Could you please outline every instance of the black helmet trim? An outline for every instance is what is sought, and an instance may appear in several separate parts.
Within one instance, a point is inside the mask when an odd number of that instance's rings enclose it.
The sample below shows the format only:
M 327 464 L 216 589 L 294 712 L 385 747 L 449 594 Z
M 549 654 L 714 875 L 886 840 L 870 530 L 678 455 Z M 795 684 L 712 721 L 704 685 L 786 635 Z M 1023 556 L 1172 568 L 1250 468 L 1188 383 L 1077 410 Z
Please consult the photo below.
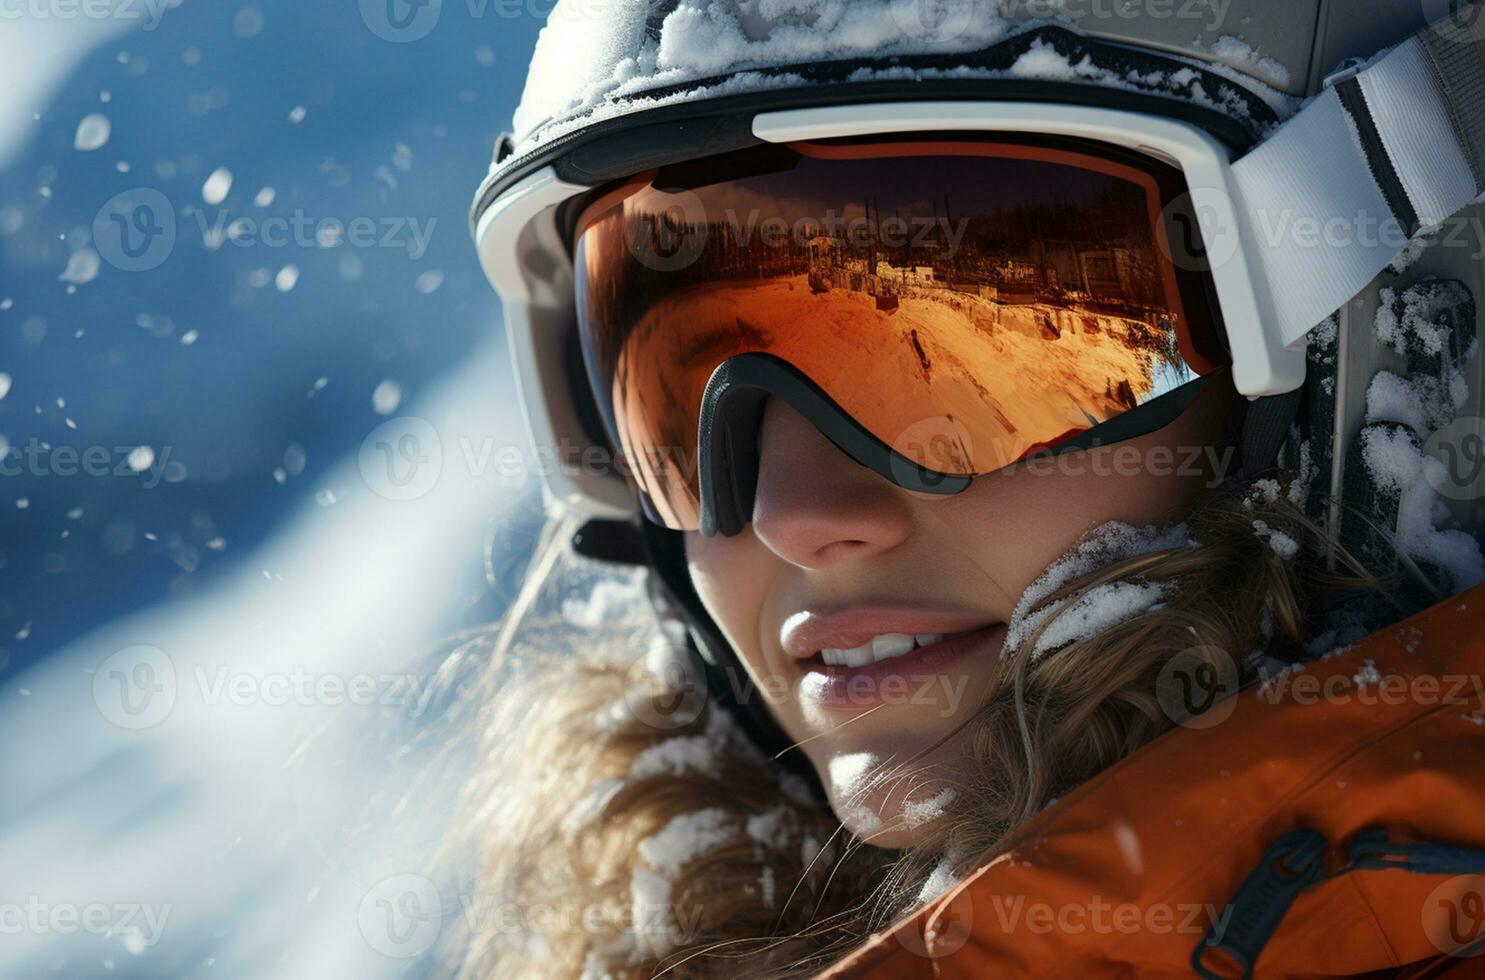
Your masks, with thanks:
M 912 101 L 1005 101 L 1097 106 L 1166 117 L 1195 124 L 1240 154 L 1281 121 L 1274 109 L 1254 91 L 1190 60 L 1085 37 L 1058 26 L 1031 29 L 981 51 L 952 55 L 926 55 L 847 59 L 756 70 L 758 75 L 803 78 L 806 85 L 666 104 L 614 116 L 556 136 L 524 154 L 504 135 L 498 142 L 494 169 L 479 189 L 471 211 L 471 230 L 498 196 L 532 173 L 550 165 L 563 181 L 592 187 L 652 168 L 760 144 L 750 126 L 758 113 L 817 106 Z M 1005 77 L 851 80 L 862 69 L 1008 71 L 1028 50 L 1047 45 L 1076 65 L 1086 57 L 1122 82 L 1120 88 L 1100 83 Z M 724 76 L 640 92 L 623 100 L 639 105 L 727 82 Z

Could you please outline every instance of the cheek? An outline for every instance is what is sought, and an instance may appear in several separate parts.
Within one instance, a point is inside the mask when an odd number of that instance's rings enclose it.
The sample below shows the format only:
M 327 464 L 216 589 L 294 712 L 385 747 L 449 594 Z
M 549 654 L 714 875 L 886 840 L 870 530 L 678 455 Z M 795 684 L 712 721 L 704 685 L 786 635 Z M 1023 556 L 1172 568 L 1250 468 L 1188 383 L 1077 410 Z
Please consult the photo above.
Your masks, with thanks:
M 759 639 L 761 612 L 775 575 L 768 553 L 748 529 L 731 538 L 719 535 L 709 538 L 694 532 L 685 534 L 686 556 L 693 583 L 703 604 L 732 647 L 754 673 L 762 670 Z
M 965 493 L 926 505 L 922 512 L 944 528 L 943 543 L 971 550 L 974 562 L 1002 588 L 1010 605 L 1056 559 L 1070 550 L 1089 530 L 1113 520 L 1137 526 L 1177 524 L 1217 483 L 1212 466 L 1220 471 L 1233 459 L 1224 445 L 1224 409 L 1219 403 L 1209 413 L 1189 413 L 1158 432 L 1099 449 L 1047 458 L 977 479 Z

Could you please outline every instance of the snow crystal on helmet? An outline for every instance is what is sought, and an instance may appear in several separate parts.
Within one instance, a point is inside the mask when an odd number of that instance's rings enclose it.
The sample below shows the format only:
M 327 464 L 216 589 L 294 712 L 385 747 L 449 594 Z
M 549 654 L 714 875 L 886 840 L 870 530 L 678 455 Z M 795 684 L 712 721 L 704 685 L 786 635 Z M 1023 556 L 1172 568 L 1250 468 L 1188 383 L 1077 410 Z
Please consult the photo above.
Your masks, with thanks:
M 1119 4 L 1087 0 L 559 0 L 542 32 L 513 127 L 518 152 L 550 137 L 564 120 L 596 121 L 601 105 L 615 110 L 661 91 L 702 91 L 716 96 L 802 82 L 789 69 L 824 62 L 854 61 L 862 79 L 911 57 L 960 56 L 957 68 L 975 70 L 975 55 L 1018 31 L 1044 24 L 1061 25 L 1089 38 L 1160 52 L 1221 73 L 1280 104 L 1284 96 L 1301 96 L 1314 89 L 1321 76 L 1348 56 L 1367 55 L 1423 26 L 1424 14 L 1419 5 L 1370 2 L 1318 24 L 1310 6 L 1274 0 L 1156 0 Z M 1076 70 L 1043 48 L 1018 67 L 1029 78 Z

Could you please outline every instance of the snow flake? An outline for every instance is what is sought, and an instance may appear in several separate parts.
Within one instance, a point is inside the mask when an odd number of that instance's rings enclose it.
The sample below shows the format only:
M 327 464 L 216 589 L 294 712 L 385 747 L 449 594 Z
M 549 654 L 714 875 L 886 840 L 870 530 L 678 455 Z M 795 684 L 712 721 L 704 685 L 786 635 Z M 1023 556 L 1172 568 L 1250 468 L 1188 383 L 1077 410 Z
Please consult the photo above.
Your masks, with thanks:
M 390 379 L 384 379 L 374 390 L 372 396 L 373 410 L 379 415 L 388 416 L 394 413 L 401 403 L 403 395 L 402 389 L 399 383 Z
M 155 461 L 155 452 L 150 446 L 138 446 L 129 453 L 126 462 L 131 471 L 138 473 L 148 470 Z
M 1454 590 L 1461 591 L 1485 580 L 1485 558 L 1478 543 L 1471 535 L 1457 529 L 1439 529 L 1434 523 L 1434 511 L 1438 498 L 1429 481 L 1426 469 L 1444 466 L 1438 460 L 1423 454 L 1411 434 L 1405 430 L 1374 426 L 1362 431 L 1362 449 L 1364 462 L 1374 483 L 1383 494 L 1397 500 L 1398 511 L 1395 541 L 1397 547 L 1408 556 L 1426 561 L 1442 569 L 1451 577 Z
M 954 872 L 951 864 L 947 857 L 941 857 L 933 870 L 923 884 L 917 898 L 918 903 L 928 903 L 942 896 L 960 883 L 960 879 Z
M 951 787 L 946 787 L 927 800 L 905 800 L 901 808 L 901 815 L 905 826 L 909 829 L 914 829 L 941 818 L 959 794 Z
M 773 907 L 776 899 L 776 888 L 775 879 L 772 867 L 765 865 L 760 874 L 761 901 L 767 907 Z
M 1269 478 L 1254 480 L 1243 500 L 1243 504 L 1246 509 L 1252 510 L 1260 501 L 1269 505 L 1276 504 L 1280 495 L 1281 487 L 1277 480 Z
M 84 117 L 80 122 L 75 135 L 74 146 L 77 150 L 87 152 L 99 149 L 108 142 L 111 132 L 111 124 L 109 118 L 102 113 L 91 113 Z
M 1097 586 L 1058 610 L 1045 631 L 1038 637 L 1034 652 L 1039 655 L 1094 636 L 1150 610 L 1164 597 L 1165 589 L 1163 583 L 1145 582 L 1114 582 Z
M 1208 47 L 1214 57 L 1234 67 L 1246 70 L 1273 87 L 1281 89 L 1287 88 L 1291 81 L 1290 72 L 1283 64 L 1262 54 L 1240 38 L 1230 35 L 1222 35 Z
M 1426 280 L 1407 289 L 1400 298 L 1394 289 L 1384 287 L 1379 292 L 1379 306 L 1374 319 L 1374 328 L 1377 338 L 1400 354 L 1408 353 L 1409 347 L 1422 354 L 1437 356 L 1444 351 L 1450 332 L 1450 325 L 1444 314 L 1470 301 L 1468 290 L 1460 283 L 1450 280 Z
M 58 277 L 59 281 L 80 285 L 93 281 L 97 276 L 101 268 L 101 257 L 92 247 L 84 247 L 70 253 L 65 271 Z
M 745 830 L 748 836 L 755 841 L 766 846 L 777 848 L 782 847 L 794 840 L 800 832 L 797 819 L 791 810 L 782 806 L 774 806 L 762 813 L 750 816 L 746 821 Z
M 1373 659 L 1365 658 L 1362 666 L 1355 674 L 1352 679 L 1358 688 L 1364 691 L 1369 687 L 1379 685 L 1383 682 L 1383 677 L 1376 667 Z
M 671 879 L 677 877 L 685 866 L 697 858 L 734 840 L 740 835 L 737 823 L 721 808 L 709 808 L 673 817 L 657 834 L 640 841 L 638 848 L 641 858 L 653 868 Z
M 1255 519 L 1252 523 L 1256 535 L 1267 542 L 1276 555 L 1283 560 L 1288 561 L 1293 560 L 1298 554 L 1300 550 L 1300 545 L 1293 537 L 1282 531 L 1272 528 L 1264 521 Z
M 256 5 L 247 5 L 238 9 L 234 21 L 233 34 L 240 39 L 248 39 L 256 36 L 263 30 L 265 23 L 264 11 Z
M 1389 371 L 1381 370 L 1374 375 L 1366 396 L 1366 419 L 1368 423 L 1383 421 L 1404 423 L 1421 436 L 1445 426 L 1454 419 L 1460 406 L 1454 403 L 1464 383 L 1461 370 L 1450 373 L 1459 375 L 1458 384 L 1443 385 L 1437 377 L 1421 375 L 1405 379 Z M 1467 386 L 1461 391 L 1467 398 Z
M 670 737 L 638 753 L 631 764 L 628 776 L 632 781 L 664 774 L 680 776 L 690 773 L 712 776 L 718 775 L 720 758 L 719 747 L 704 735 Z
M 219 167 L 212 172 L 204 183 L 202 189 L 203 202 L 211 206 L 220 205 L 226 198 L 231 189 L 233 182 L 233 176 L 230 170 L 225 167 Z
M 594 630 L 621 617 L 644 601 L 643 597 L 635 583 L 613 579 L 605 579 L 598 582 L 586 600 L 571 598 L 565 599 L 562 604 L 562 614 L 566 621 L 584 630 Z
M 631 881 L 631 893 L 633 933 L 636 944 L 654 956 L 663 956 L 675 947 L 679 933 L 671 911 L 671 882 L 663 876 L 644 868 L 636 868 Z
M 1097 72 L 1090 58 L 1086 55 L 1075 65 L 1052 45 L 1038 40 L 1012 64 L 1007 74 L 1012 78 L 1069 81 L 1074 81 Z

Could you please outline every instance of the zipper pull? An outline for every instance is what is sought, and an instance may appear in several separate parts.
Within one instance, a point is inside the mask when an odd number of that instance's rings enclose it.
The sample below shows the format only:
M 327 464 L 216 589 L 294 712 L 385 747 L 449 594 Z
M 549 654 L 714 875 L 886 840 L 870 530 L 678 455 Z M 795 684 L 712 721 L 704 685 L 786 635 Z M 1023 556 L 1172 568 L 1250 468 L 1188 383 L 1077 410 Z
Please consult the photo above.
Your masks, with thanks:
M 1318 880 L 1328 842 L 1324 836 L 1312 830 L 1297 829 L 1282 836 L 1274 842 L 1228 904 L 1226 917 L 1214 925 L 1192 954 L 1191 965 L 1198 975 L 1211 980 L 1251 977 L 1257 960 L 1300 892 Z

